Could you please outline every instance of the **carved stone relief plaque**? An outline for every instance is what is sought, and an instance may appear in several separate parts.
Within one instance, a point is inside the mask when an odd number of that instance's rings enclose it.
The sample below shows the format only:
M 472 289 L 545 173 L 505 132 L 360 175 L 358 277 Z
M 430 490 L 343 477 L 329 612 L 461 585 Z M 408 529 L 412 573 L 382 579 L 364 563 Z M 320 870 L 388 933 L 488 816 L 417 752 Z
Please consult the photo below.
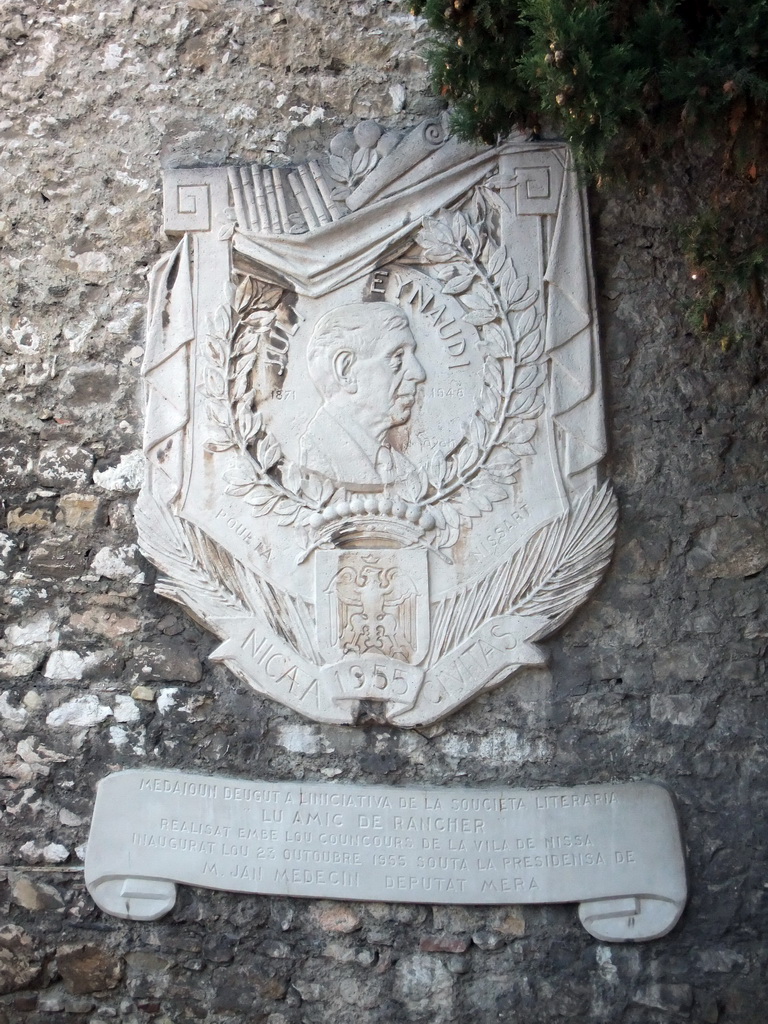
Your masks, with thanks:
M 141 547 L 160 571 L 156 590 L 180 603 L 223 641 L 212 654 L 255 689 L 317 721 L 354 724 L 362 701 L 375 701 L 387 721 L 409 727 L 433 722 L 522 668 L 546 660 L 538 642 L 560 627 L 596 586 L 610 558 L 616 521 L 615 501 L 598 474 L 605 450 L 593 289 L 583 197 L 563 145 L 513 139 L 496 148 L 480 149 L 449 137 L 441 121 L 429 121 L 406 133 L 383 132 L 370 121 L 335 136 L 326 155 L 292 168 L 237 166 L 173 170 L 165 175 L 165 228 L 182 238 L 152 272 L 145 364 L 147 473 L 137 509 Z
M 399 787 L 249 781 L 147 769 L 117 772 L 100 781 L 86 856 L 85 881 L 94 900 L 105 913 L 136 920 L 154 920 L 172 910 L 178 882 L 234 892 L 342 899 L 486 905 L 579 902 L 579 918 L 589 933 L 603 941 L 641 941 L 665 935 L 681 917 L 687 894 L 682 842 L 673 800 L 663 787 L 647 783 L 609 784 L 538 790 Z

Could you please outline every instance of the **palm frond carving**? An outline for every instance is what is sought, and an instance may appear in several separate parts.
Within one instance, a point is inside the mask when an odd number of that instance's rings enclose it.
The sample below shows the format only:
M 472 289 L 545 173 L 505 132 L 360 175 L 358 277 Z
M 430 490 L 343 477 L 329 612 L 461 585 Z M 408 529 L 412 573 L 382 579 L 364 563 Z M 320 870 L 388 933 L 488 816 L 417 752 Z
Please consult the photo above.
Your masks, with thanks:
M 545 625 L 538 624 L 528 639 L 541 639 L 561 626 L 598 584 L 611 558 L 617 519 L 617 503 L 612 489 L 607 484 L 602 487 L 590 489 L 565 512 L 539 529 L 504 563 L 470 586 L 456 591 L 433 606 L 431 646 L 427 664 L 434 664 L 447 652 L 459 646 L 487 619 L 503 614 L 546 619 Z

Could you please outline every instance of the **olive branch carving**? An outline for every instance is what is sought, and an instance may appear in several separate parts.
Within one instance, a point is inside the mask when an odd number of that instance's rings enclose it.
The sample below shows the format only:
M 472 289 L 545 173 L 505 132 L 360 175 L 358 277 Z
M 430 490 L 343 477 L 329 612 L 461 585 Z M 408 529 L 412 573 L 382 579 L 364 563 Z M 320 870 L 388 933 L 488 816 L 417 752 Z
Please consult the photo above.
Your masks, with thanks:
M 336 183 L 332 190 L 332 198 L 339 200 L 345 200 L 350 194 L 378 164 L 382 158 L 392 151 L 399 141 L 399 135 L 393 132 L 382 133 L 382 129 L 372 121 L 361 122 L 353 131 L 342 131 L 331 140 L 327 171 L 331 179 Z

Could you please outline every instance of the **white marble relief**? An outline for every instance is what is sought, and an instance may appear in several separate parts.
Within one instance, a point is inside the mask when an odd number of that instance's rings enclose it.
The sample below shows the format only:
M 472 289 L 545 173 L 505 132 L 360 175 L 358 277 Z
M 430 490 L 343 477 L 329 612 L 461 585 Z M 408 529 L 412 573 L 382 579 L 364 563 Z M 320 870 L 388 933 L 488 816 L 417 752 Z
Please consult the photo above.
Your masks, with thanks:
M 579 918 L 588 932 L 602 942 L 641 941 L 661 937 L 674 927 L 684 909 L 687 893 L 682 841 L 674 804 L 666 788 L 650 783 L 607 784 L 543 790 L 398 787 L 252 781 L 149 769 L 117 772 L 100 781 L 86 856 L 85 881 L 96 904 L 109 915 L 136 920 L 155 920 L 173 909 L 178 883 L 236 892 L 375 901 L 486 905 L 579 902 Z
M 514 139 L 488 150 L 457 142 L 434 120 L 400 135 L 366 122 L 332 140 L 328 154 L 294 168 L 220 167 L 169 170 L 165 175 L 166 231 L 182 238 L 153 270 L 145 363 L 147 472 L 137 511 L 142 551 L 160 568 L 157 590 L 182 604 L 223 642 L 212 654 L 258 691 L 315 720 L 352 724 L 363 702 L 375 701 L 382 718 L 409 727 L 433 722 L 525 666 L 546 661 L 540 641 L 560 627 L 597 585 L 610 559 L 616 522 L 615 502 L 598 469 L 605 452 L 598 348 L 584 200 L 563 145 Z

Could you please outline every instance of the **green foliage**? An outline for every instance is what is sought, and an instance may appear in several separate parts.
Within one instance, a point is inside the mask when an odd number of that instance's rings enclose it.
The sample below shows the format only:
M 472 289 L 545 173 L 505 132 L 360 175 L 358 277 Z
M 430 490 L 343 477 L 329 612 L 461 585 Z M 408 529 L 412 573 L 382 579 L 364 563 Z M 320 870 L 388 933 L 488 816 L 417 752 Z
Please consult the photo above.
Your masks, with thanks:
M 747 220 L 741 209 L 730 204 L 716 209 L 709 207 L 686 223 L 681 232 L 682 247 L 693 279 L 698 284 L 696 297 L 689 307 L 688 320 L 697 333 L 716 333 L 723 348 L 728 348 L 738 337 L 723 314 L 726 300 L 735 292 L 746 293 L 754 309 L 763 312 L 763 284 L 768 266 L 768 243 L 762 218 Z
M 453 106 L 455 128 L 461 136 L 487 141 L 516 127 L 535 131 L 543 121 L 570 141 L 582 166 L 598 174 L 610 174 L 685 133 L 724 128 L 733 136 L 763 118 L 768 100 L 768 0 L 412 0 L 412 11 L 425 17 L 437 34 L 430 58 L 434 83 Z M 756 157 L 763 144 L 750 130 L 754 151 L 743 158 Z
M 720 158 L 719 182 L 709 194 L 696 196 L 694 217 L 683 229 L 683 248 L 697 292 L 692 315 L 699 331 L 713 331 L 732 285 L 759 302 L 768 261 L 766 245 L 754 226 L 768 211 L 754 209 L 755 200 L 765 189 L 748 190 L 761 176 L 768 150 L 768 0 L 411 0 L 412 13 L 424 16 L 435 32 L 429 57 L 434 85 L 452 106 L 453 129 L 460 137 L 488 142 L 515 129 L 537 134 L 543 126 L 568 140 L 583 171 L 598 182 L 646 176 L 677 146 L 706 139 Z

